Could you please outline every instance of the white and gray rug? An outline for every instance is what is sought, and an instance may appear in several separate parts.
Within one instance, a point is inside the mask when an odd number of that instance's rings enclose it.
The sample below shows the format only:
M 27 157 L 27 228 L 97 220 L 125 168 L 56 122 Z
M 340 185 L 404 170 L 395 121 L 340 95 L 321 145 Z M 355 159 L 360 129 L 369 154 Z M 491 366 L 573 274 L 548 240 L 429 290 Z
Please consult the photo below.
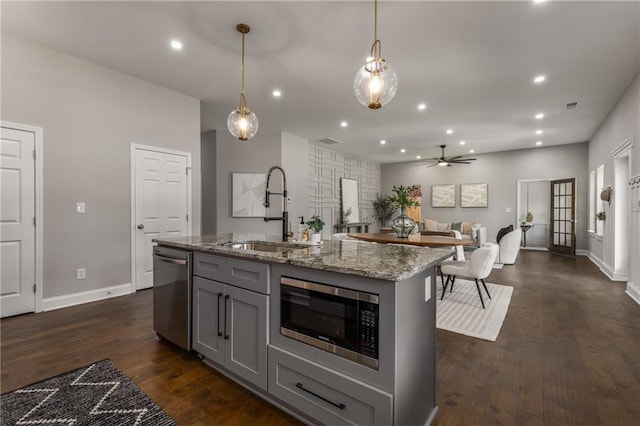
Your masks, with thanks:
M 94 364 L 36 383 L 0 396 L 0 422 L 1 426 L 40 424 L 66 425 L 116 426 L 132 425 L 137 426 L 176 426 L 178 425 L 109 360 L 104 360 Z
M 481 339 L 492 341 L 496 340 L 506 316 L 514 287 L 501 285 L 486 283 L 492 299 L 488 298 L 480 282 L 480 286 L 487 309 L 483 309 L 477 292 L 475 281 L 457 278 L 452 293 L 448 290 L 441 302 L 442 287 L 439 281 L 437 293 L 437 317 L 436 326 L 441 329 Z

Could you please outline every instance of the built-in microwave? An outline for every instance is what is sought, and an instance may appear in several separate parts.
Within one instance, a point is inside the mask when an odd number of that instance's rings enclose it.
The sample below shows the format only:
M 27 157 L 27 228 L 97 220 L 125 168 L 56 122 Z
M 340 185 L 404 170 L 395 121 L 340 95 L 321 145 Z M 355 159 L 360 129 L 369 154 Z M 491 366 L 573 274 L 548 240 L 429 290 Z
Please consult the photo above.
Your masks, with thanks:
M 370 293 L 359 291 L 282 276 L 280 282 L 280 316 L 281 334 L 378 370 L 379 342 L 378 336 L 379 328 L 379 295 Z

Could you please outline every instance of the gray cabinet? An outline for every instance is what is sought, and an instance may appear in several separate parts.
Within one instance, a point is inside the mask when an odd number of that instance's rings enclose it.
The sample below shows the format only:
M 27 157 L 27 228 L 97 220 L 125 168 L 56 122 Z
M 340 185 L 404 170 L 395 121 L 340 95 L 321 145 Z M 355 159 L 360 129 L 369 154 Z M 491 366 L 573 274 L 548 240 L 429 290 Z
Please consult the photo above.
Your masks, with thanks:
M 193 290 L 193 337 L 193 349 L 247 381 L 265 390 L 267 389 L 268 300 L 267 295 L 228 284 L 230 281 L 235 283 L 249 281 L 251 289 L 266 289 L 264 277 L 268 275 L 268 265 L 254 262 L 229 259 L 219 256 L 196 254 L 194 265 Z M 226 283 L 211 279 L 212 278 L 224 279 Z M 235 270 L 236 279 L 232 279 Z
M 386 392 L 286 351 L 270 345 L 269 350 L 269 392 L 319 422 L 330 425 L 389 425 L 393 423 L 393 396 Z

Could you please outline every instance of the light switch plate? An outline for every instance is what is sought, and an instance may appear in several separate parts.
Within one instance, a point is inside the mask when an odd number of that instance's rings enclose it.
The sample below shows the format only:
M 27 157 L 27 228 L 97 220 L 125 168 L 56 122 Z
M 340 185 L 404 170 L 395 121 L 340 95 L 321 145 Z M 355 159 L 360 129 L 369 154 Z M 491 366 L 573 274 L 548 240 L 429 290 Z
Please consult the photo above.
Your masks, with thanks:
M 77 202 L 76 205 L 76 212 L 80 214 L 84 214 L 86 211 L 86 204 L 83 202 Z
M 510 207 L 506 207 L 505 210 L 506 213 L 511 213 L 512 209 Z

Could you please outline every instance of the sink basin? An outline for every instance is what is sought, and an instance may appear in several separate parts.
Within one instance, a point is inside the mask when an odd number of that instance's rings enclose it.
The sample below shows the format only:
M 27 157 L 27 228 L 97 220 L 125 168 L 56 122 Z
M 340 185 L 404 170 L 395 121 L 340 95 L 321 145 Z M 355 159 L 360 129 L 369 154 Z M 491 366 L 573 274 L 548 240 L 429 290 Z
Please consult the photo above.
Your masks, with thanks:
M 277 253 L 280 252 L 288 252 L 300 249 L 304 249 L 308 248 L 307 246 L 298 244 L 281 243 L 263 242 L 241 242 L 235 243 L 233 242 L 226 245 L 234 249 L 257 251 Z

